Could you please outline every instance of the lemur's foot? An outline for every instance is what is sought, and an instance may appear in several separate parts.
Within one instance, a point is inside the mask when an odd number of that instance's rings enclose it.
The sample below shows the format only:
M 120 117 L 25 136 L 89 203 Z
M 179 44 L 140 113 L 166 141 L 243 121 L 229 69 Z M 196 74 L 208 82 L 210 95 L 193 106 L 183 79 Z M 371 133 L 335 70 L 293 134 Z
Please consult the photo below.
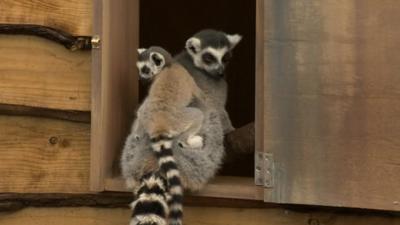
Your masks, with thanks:
M 203 147 L 203 140 L 202 136 L 196 135 L 194 136 L 192 136 L 187 139 L 187 144 L 192 148 L 199 148 Z

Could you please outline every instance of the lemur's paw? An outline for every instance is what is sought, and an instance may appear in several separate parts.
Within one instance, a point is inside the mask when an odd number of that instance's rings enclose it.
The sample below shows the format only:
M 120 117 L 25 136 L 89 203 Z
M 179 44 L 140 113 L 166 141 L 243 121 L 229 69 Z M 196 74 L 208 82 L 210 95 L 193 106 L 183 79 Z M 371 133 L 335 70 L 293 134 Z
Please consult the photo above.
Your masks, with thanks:
M 199 148 L 203 147 L 203 137 L 198 135 L 190 137 L 187 140 L 188 145 L 192 148 Z

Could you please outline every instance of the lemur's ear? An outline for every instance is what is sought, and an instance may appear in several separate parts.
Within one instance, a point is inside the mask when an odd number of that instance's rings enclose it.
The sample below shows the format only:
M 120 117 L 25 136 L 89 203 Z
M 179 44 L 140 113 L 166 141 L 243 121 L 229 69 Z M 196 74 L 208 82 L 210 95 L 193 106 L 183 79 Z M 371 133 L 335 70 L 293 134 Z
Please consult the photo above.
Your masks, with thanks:
M 226 36 L 228 40 L 230 43 L 230 48 L 232 49 L 241 41 L 242 37 L 241 35 L 237 34 L 229 35 L 228 33 Z
M 141 54 L 148 49 L 144 48 L 140 48 L 138 49 L 137 50 L 138 54 Z
M 151 52 L 150 54 L 150 58 L 151 60 L 156 66 L 161 67 L 165 65 L 165 60 L 163 55 L 159 53 L 155 52 Z
M 186 50 L 190 53 L 197 54 L 201 49 L 201 43 L 200 39 L 193 37 L 191 38 L 186 41 L 186 45 L 185 46 Z

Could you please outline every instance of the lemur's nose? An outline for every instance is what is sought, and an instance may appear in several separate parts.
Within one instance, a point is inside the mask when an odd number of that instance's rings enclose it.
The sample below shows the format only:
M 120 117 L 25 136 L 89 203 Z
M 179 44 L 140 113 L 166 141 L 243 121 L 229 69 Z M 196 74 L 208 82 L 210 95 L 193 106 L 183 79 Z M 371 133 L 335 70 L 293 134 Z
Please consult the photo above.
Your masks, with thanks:
M 144 65 L 141 69 L 141 73 L 146 74 L 150 73 L 150 71 L 149 67 L 145 66 Z
M 217 68 L 217 72 L 219 75 L 223 75 L 224 73 L 225 67 L 224 66 L 220 66 Z

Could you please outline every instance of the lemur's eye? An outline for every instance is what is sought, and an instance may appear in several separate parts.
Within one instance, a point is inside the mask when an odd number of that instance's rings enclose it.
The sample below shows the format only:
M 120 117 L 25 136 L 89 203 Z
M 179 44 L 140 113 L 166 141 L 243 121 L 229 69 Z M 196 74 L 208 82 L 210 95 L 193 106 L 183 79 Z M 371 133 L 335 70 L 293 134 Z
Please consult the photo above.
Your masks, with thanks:
M 162 62 L 162 60 L 157 54 L 153 54 L 152 56 L 152 60 L 155 64 L 156 66 L 160 66 Z
M 217 59 L 210 53 L 206 53 L 202 55 L 202 60 L 207 64 L 211 64 L 217 62 Z
M 229 52 L 228 52 L 223 56 L 222 61 L 224 63 L 228 63 L 232 57 L 232 54 Z

